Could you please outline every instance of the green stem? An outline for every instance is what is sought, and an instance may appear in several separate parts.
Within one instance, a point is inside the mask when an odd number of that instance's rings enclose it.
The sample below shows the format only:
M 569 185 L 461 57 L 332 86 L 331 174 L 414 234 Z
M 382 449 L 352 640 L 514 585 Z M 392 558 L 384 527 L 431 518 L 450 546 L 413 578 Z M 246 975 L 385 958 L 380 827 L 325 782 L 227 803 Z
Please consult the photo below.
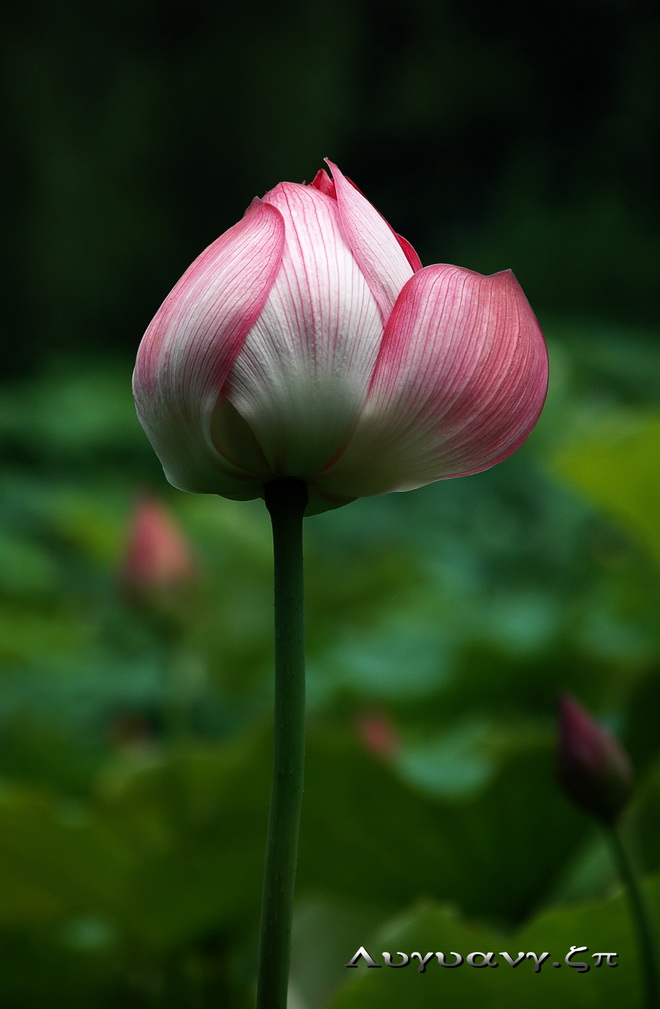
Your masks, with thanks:
M 273 775 L 265 863 L 256 1009 L 286 1009 L 290 955 L 291 929 L 304 765 L 305 697 L 302 526 L 307 499 L 306 484 L 293 480 L 283 480 L 265 486 L 265 501 L 272 520 L 274 553 L 275 650 L 275 702 Z
M 611 845 L 615 861 L 628 898 L 632 920 L 637 933 L 644 981 L 645 996 L 644 1009 L 660 1009 L 660 990 L 658 982 L 658 968 L 651 916 L 641 888 L 639 876 L 625 845 L 617 824 L 613 823 L 606 826 L 606 832 Z

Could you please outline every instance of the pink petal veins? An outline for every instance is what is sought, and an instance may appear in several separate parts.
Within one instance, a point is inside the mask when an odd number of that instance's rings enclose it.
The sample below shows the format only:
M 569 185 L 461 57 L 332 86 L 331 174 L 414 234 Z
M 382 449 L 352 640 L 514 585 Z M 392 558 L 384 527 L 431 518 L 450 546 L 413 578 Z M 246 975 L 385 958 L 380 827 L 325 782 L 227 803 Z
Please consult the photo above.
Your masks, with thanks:
M 336 199 L 336 194 L 334 182 L 332 180 L 324 169 L 319 169 L 315 177 L 310 185 L 310 187 L 317 189 L 334 199 Z
M 386 219 L 377 211 L 379 215 L 385 223 L 398 242 L 414 272 L 422 268 L 421 259 L 412 245 L 409 241 L 395 231 Z M 366 196 L 353 180 L 344 176 L 345 181 L 347 182 L 366 200 Z M 333 187 L 331 195 L 336 196 L 333 182 Z M 327 173 L 322 173 L 327 177 Z
M 261 311 L 280 267 L 284 243 L 284 223 L 277 209 L 256 199 L 249 207 L 243 219 L 212 243 L 191 265 L 168 296 L 147 329 L 139 349 L 133 380 L 137 414 L 159 457 L 170 482 L 184 490 L 217 493 L 243 493 L 244 475 L 219 455 L 211 439 L 211 418 L 225 381 L 247 335 Z
M 383 321 L 386 321 L 403 286 L 413 273 L 414 267 L 410 258 L 412 247 L 406 242 L 406 251 L 386 220 L 332 162 L 326 161 L 332 171 L 342 229 L 354 256 L 369 285 L 381 311 Z M 413 250 L 416 263 L 420 261 Z
M 285 223 L 286 239 L 281 269 L 261 312 L 237 356 L 224 392 L 254 435 L 273 475 L 288 475 L 310 480 L 347 440 L 363 408 L 384 330 L 377 304 L 341 230 L 336 201 L 317 187 L 282 183 L 263 198 L 277 208 Z M 222 454 L 234 454 L 218 432 L 216 442 Z
M 424 268 L 409 281 L 398 300 L 387 325 L 365 410 L 344 454 L 328 474 L 328 487 L 340 492 L 347 486 L 358 496 L 410 489 L 436 480 L 478 472 L 500 462 L 522 444 L 539 417 L 547 389 L 547 352 L 537 321 L 513 274 L 506 272 L 487 277 L 453 266 L 440 265 Z
M 423 267 L 419 256 L 410 242 L 402 236 L 394 231 L 384 217 L 383 219 L 398 242 L 413 271 L 416 272 Z M 334 181 L 330 178 L 325 170 L 321 169 L 317 173 L 314 179 L 310 185 L 325 193 L 335 199 L 337 198 Z M 349 183 L 365 200 L 366 198 L 360 189 L 351 179 L 344 177 L 345 181 Z

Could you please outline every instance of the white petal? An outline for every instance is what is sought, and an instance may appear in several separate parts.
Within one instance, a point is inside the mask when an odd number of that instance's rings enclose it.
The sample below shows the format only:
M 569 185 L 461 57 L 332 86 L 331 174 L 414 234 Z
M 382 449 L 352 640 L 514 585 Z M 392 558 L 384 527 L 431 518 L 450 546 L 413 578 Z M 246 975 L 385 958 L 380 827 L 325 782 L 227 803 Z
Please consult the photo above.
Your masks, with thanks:
M 403 286 L 421 264 L 415 251 L 406 239 L 400 239 L 382 215 L 342 173 L 335 165 L 327 161 L 333 175 L 342 230 L 359 265 L 380 307 L 382 318 L 386 321 Z
M 284 218 L 286 237 L 281 267 L 263 310 L 248 335 L 234 363 L 224 393 L 252 431 L 272 474 L 308 479 L 336 456 L 348 439 L 363 407 L 383 332 L 382 320 L 375 300 L 340 230 L 336 200 L 315 188 L 285 182 L 265 196 L 265 201 L 277 208 Z M 224 451 L 232 454 L 231 446 L 224 445 Z

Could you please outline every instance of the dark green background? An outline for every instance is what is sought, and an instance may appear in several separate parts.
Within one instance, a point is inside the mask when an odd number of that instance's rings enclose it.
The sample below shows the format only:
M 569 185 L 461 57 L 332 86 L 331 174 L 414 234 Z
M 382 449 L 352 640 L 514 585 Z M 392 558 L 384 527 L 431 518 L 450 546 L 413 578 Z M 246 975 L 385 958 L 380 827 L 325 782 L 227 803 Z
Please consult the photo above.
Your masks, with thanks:
M 424 262 L 457 261 L 485 273 L 511 266 L 539 311 L 579 311 L 618 321 L 656 323 L 658 248 L 658 13 L 655 4 L 579 0 L 552 4 L 409 2 L 263 5 L 146 3 L 50 4 L 31 1 L 5 15 L 2 63 L 9 115 L 3 131 L 5 317 L 10 335 L 8 366 L 24 371 L 49 351 L 131 351 L 166 290 L 197 252 L 240 216 L 250 199 L 282 180 L 310 180 L 326 155 L 338 163 L 419 249 Z

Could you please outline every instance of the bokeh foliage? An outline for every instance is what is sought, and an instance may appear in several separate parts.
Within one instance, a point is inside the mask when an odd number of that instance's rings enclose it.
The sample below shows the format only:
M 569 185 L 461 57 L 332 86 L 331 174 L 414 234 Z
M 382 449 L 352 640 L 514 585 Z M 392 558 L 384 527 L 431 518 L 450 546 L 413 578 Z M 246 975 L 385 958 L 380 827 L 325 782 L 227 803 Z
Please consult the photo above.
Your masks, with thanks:
M 636 1009 L 640 982 L 633 937 L 606 849 L 596 829 L 562 798 L 553 779 L 556 692 L 568 688 L 623 740 L 636 766 L 638 788 L 626 827 L 657 910 L 660 848 L 658 445 L 660 352 L 657 341 L 657 66 L 658 10 L 651 4 L 546 5 L 544 31 L 523 5 L 349 2 L 272 8 L 158 2 L 54 6 L 34 0 L 6 12 L 2 43 L 6 105 L 5 379 L 0 390 L 0 1006 L 248 1007 L 252 998 L 270 759 L 272 630 L 270 533 L 263 505 L 184 495 L 169 488 L 133 414 L 129 376 L 140 333 L 167 290 L 195 254 L 278 180 L 310 178 L 326 153 L 336 159 L 428 261 L 453 261 L 486 272 L 513 266 L 541 319 L 551 348 L 551 393 L 540 424 L 520 453 L 487 474 L 352 505 L 306 522 L 309 672 L 309 744 L 292 977 L 296 1009 L 383 1009 L 451 998 L 453 1004 L 592 1006 L 610 1001 Z M 121 573 L 135 500 L 156 493 L 191 540 L 202 574 L 173 642 L 122 594 Z M 618 970 L 511 970 L 347 971 L 343 965 L 362 944 L 374 949 L 547 950 L 561 961 L 572 944 L 621 953 Z M 172 733 L 172 689 L 179 717 Z
M 574 328 L 575 355 L 550 341 L 556 379 L 543 419 L 526 446 L 511 460 L 484 475 L 354 504 L 306 522 L 309 666 L 309 749 L 300 862 L 294 980 L 302 1007 L 388 1005 L 410 984 L 409 1002 L 445 982 L 400 971 L 394 981 L 347 976 L 343 965 L 357 948 L 404 915 L 428 949 L 470 940 L 475 949 L 540 947 L 562 960 L 571 945 L 603 944 L 619 952 L 630 986 L 638 985 L 634 946 L 624 912 L 602 904 L 617 887 L 601 836 L 559 793 L 553 772 L 556 691 L 568 688 L 619 733 L 635 761 L 639 788 L 628 826 L 644 870 L 659 872 L 660 773 L 656 715 L 658 703 L 658 566 L 653 469 L 657 408 L 629 398 L 654 362 L 643 339 L 636 348 L 609 332 L 611 363 L 597 388 L 579 353 L 580 331 Z M 132 412 L 127 365 L 60 368 L 6 390 L 0 402 L 0 435 L 11 454 L 2 485 L 3 564 L 0 603 L 2 637 L 0 849 L 6 877 L 0 900 L 2 983 L 10 1004 L 36 1005 L 45 989 L 70 1006 L 251 1004 L 270 761 L 271 648 L 270 543 L 267 516 L 261 502 L 242 504 L 168 491 Z M 147 488 L 158 493 L 190 540 L 204 575 L 182 616 L 183 632 L 165 650 L 159 628 L 121 592 L 121 570 L 135 498 Z M 447 990 L 467 1000 L 490 988 L 500 997 L 527 999 L 528 980 L 465 968 Z M 560 989 L 570 1005 L 585 1006 L 612 981 L 601 972 L 559 983 L 547 971 L 533 981 L 550 1005 Z M 181 732 L 169 733 L 167 675 L 177 684 Z M 31 405 L 18 428 L 18 403 Z

